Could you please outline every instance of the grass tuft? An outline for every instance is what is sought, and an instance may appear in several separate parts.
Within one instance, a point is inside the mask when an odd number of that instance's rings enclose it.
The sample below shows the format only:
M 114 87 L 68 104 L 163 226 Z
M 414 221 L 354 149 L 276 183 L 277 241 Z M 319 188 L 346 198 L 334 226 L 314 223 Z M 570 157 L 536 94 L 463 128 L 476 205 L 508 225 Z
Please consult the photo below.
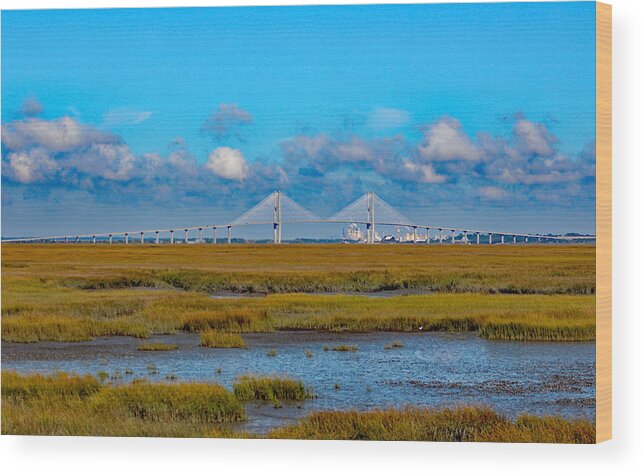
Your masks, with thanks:
M 247 375 L 239 377 L 235 382 L 233 386 L 235 396 L 242 401 L 259 400 L 268 401 L 291 400 L 298 401 L 314 397 L 313 391 L 308 390 L 302 381 L 296 380 L 289 378 L 258 376 Z
M 167 351 L 176 350 L 179 346 L 175 344 L 159 343 L 143 343 L 138 346 L 138 351 Z
M 241 335 L 233 333 L 225 333 L 214 330 L 207 330 L 200 333 L 200 345 L 205 347 L 216 348 L 245 348 L 246 346 L 244 341 Z
M 400 340 L 396 340 L 386 345 L 385 344 L 384 349 L 391 349 L 402 348 L 405 346 L 404 345 Z
M 343 352 L 355 352 L 358 350 L 357 346 L 351 345 L 339 345 L 337 346 L 331 347 L 332 351 Z

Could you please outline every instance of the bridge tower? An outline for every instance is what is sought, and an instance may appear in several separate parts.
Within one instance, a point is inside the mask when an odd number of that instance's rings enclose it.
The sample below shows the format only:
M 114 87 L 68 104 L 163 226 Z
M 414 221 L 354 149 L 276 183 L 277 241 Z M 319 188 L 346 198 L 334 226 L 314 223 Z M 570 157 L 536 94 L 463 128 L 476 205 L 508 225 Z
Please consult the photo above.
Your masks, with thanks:
M 276 190 L 273 194 L 273 240 L 275 244 L 282 242 L 282 224 L 281 201 L 281 192 Z
M 375 243 L 375 196 L 374 192 L 368 192 L 367 195 L 367 243 Z

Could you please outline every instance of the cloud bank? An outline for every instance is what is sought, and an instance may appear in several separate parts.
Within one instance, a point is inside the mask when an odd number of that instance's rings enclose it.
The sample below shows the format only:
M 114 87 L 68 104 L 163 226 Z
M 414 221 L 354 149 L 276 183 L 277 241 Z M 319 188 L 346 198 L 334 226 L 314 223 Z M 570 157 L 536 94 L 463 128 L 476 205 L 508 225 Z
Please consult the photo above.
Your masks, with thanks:
M 366 191 L 375 190 L 393 203 L 411 200 L 419 204 L 462 203 L 545 203 L 550 206 L 578 206 L 581 202 L 594 206 L 595 156 L 593 141 L 573 157 L 560 152 L 558 139 L 546 125 L 516 115 L 509 136 L 495 136 L 483 131 L 470 135 L 456 118 L 444 117 L 420 127 L 421 137 L 412 140 L 401 134 L 368 138 L 354 133 L 321 133 L 296 135 L 283 140 L 272 156 L 246 157 L 242 148 L 221 144 L 199 157 L 193 155 L 182 138 L 175 139 L 164 152 L 135 153 L 120 136 L 68 116 L 48 120 L 32 115 L 39 108 L 30 106 L 30 113 L 2 126 L 2 175 L 3 183 L 29 190 L 38 185 L 41 194 L 55 188 L 88 190 L 101 200 L 108 202 L 149 198 L 190 203 L 206 203 L 232 196 L 250 205 L 277 187 L 305 203 L 320 199 L 328 206 L 340 205 Z M 233 104 L 221 104 L 208 119 L 204 128 L 219 140 L 231 139 L 240 126 L 252 123 L 251 114 Z M 120 119 L 135 120 L 127 114 Z

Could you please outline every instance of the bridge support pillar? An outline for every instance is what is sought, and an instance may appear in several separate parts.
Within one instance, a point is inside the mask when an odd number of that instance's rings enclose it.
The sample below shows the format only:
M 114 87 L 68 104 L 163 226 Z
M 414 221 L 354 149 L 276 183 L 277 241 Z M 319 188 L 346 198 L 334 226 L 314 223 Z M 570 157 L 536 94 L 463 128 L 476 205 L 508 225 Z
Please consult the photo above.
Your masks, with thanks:
M 513 243 L 516 244 L 517 242 L 517 238 L 514 234 L 513 239 Z
M 113 235 L 111 234 L 109 234 L 109 244 L 113 244 Z
M 429 244 L 430 244 L 430 228 L 426 228 L 426 243 Z
M 127 233 L 124 234 L 125 238 L 125 244 L 128 244 L 129 242 L 129 234 Z
M 198 241 L 199 243 L 203 243 L 203 234 L 202 229 L 200 226 L 198 229 Z
M 451 230 L 451 243 L 454 244 L 455 244 L 455 230 Z
M 144 244 L 144 232 L 140 232 L 140 243 L 143 244 Z
M 488 239 L 488 243 L 491 245 L 493 242 L 493 234 L 491 233 L 489 233 Z
M 186 244 L 188 243 L 189 235 L 188 236 L 189 231 L 188 229 L 184 229 L 184 243 Z
M 480 234 L 478 231 L 476 234 L 476 244 L 480 245 L 478 244 L 480 244 Z
M 231 233 L 231 226 L 227 226 L 227 243 L 230 244 L 231 244 L 231 238 L 232 240 Z
M 417 242 L 417 226 L 414 226 L 413 229 L 413 243 L 416 244 Z
M 375 211 L 374 207 L 375 203 L 375 196 L 374 192 L 368 192 L 367 195 L 367 239 L 369 243 L 375 243 Z
M 281 243 L 282 233 L 282 224 L 281 201 L 281 194 L 278 190 L 273 193 L 273 242 L 276 244 Z
M 528 236 L 525 236 L 525 243 L 528 243 L 528 238 L 529 240 Z
M 170 230 L 170 244 L 174 244 L 174 230 Z
M 96 237 L 94 234 L 92 237 L 92 243 L 95 244 L 96 244 Z
M 505 242 L 505 236 L 506 235 L 502 234 L 500 236 L 500 244 L 504 244 Z
M 439 244 L 442 244 L 443 242 L 443 229 L 440 228 L 439 231 Z
M 213 244 L 216 244 L 217 242 L 216 229 L 218 228 L 214 227 L 213 228 Z
M 155 243 L 158 245 L 160 242 L 160 235 L 159 231 L 155 231 Z

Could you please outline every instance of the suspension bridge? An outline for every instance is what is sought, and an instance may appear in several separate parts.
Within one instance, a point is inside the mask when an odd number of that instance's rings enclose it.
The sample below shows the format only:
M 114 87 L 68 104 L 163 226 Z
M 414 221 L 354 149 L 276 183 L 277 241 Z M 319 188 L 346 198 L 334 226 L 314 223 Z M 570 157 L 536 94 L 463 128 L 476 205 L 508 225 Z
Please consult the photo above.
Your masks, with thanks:
M 393 227 L 409 229 L 410 238 L 405 242 L 416 243 L 429 243 L 502 244 L 510 242 L 568 242 L 591 241 L 596 239 L 595 235 L 551 235 L 495 230 L 485 230 L 436 225 L 432 223 L 418 223 L 409 219 L 374 193 L 369 191 L 341 210 L 329 217 L 324 219 L 299 204 L 280 191 L 275 191 L 236 219 L 228 223 L 158 229 L 105 232 L 98 233 L 14 238 L 1 240 L 5 243 L 107 243 L 111 244 L 120 243 L 167 243 L 174 244 L 180 242 L 217 243 L 217 231 L 226 232 L 223 242 L 232 243 L 233 229 L 246 226 L 264 226 L 272 228 L 272 239 L 275 244 L 281 243 L 283 226 L 291 224 L 345 224 L 366 227 L 365 237 L 359 241 L 372 244 L 380 241 L 376 231 L 378 227 Z M 420 240 L 418 230 L 427 232 Z M 211 237 L 207 238 L 205 233 L 211 233 Z M 182 242 L 179 233 L 183 233 Z

